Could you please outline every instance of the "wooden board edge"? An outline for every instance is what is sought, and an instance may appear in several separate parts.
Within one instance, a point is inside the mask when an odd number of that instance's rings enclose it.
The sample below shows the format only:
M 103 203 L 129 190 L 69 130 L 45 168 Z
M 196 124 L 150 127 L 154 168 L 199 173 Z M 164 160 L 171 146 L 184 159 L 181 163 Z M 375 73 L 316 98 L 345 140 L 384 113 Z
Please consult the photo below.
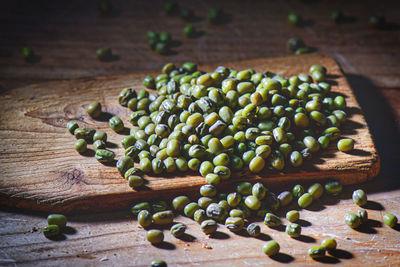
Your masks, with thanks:
M 153 198 L 151 190 L 141 192 L 140 197 L 135 196 L 134 192 L 128 192 L 117 194 L 106 194 L 89 197 L 82 197 L 72 200 L 68 200 L 63 203 L 55 204 L 45 203 L 30 199 L 24 199 L 17 197 L 8 197 L 0 194 L 0 205 L 17 208 L 23 210 L 46 212 L 56 212 L 66 214 L 72 214 L 81 212 L 90 213 L 95 213 L 116 210 L 128 210 L 130 206 L 142 199 L 149 200 Z M 279 193 L 277 189 L 286 186 L 292 186 L 295 184 L 309 184 L 313 182 L 325 182 L 334 178 L 341 180 L 343 185 L 347 185 L 354 184 L 371 180 L 378 175 L 380 168 L 380 159 L 377 154 L 376 160 L 369 169 L 362 172 L 347 171 L 339 174 L 335 171 L 315 172 L 315 176 L 306 178 L 296 177 L 289 179 L 285 179 L 281 181 L 277 178 L 270 179 L 257 177 L 249 179 L 237 179 L 236 182 L 247 181 L 254 183 L 260 182 L 273 189 L 274 193 Z M 181 189 L 168 189 L 160 191 L 158 198 L 172 199 L 176 195 L 182 192 Z M 185 189 L 185 195 L 197 197 L 199 188 L 206 183 L 200 182 Z M 231 188 L 237 183 L 226 182 L 217 187 L 225 189 Z M 97 204 L 100 201 L 104 202 L 101 206 Z M 346 180 L 350 181 L 348 184 Z

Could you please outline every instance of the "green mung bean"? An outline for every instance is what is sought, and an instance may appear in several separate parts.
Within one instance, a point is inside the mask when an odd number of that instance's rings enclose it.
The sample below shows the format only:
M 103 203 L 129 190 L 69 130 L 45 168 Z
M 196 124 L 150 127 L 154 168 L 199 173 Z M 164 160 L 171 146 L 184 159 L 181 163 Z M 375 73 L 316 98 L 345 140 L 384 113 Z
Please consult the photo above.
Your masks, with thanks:
M 65 215 L 59 214 L 49 214 L 47 218 L 48 225 L 57 225 L 60 229 L 65 227 L 67 223 L 67 219 Z
M 393 228 L 397 223 L 398 220 L 396 216 L 390 213 L 386 213 L 382 218 L 383 218 L 383 222 L 388 226 Z
M 269 256 L 273 256 L 279 253 L 280 249 L 280 247 L 278 243 L 276 241 L 272 240 L 270 241 L 269 241 L 265 244 L 264 245 L 262 249 L 264 254 L 268 255 Z

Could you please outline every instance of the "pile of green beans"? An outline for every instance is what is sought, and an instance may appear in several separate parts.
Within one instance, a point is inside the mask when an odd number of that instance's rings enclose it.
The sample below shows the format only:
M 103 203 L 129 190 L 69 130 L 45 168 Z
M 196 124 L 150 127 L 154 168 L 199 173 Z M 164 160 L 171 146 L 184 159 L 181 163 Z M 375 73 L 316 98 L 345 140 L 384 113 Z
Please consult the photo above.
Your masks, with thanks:
M 332 94 L 330 84 L 325 81 L 327 69 L 320 65 L 311 65 L 310 74 L 303 73 L 289 78 L 282 77 L 270 72 L 258 73 L 251 69 L 247 69 L 239 71 L 220 66 L 212 72 L 207 73 L 199 71 L 195 63 L 187 62 L 178 68 L 170 62 L 162 68 L 162 73 L 155 78 L 148 76 L 144 78 L 143 85 L 156 91 L 141 90 L 136 93 L 132 88 L 125 88 L 120 92 L 119 103 L 133 111 L 128 120 L 132 125 L 130 136 L 124 138 L 122 142 L 125 149 L 125 156 L 140 162 L 140 168 L 144 173 L 157 174 L 175 172 L 198 171 L 205 179 L 208 184 L 216 185 L 231 178 L 232 172 L 247 168 L 253 173 L 258 173 L 268 168 L 280 171 L 291 167 L 298 168 L 313 154 L 328 147 L 329 143 L 337 141 L 341 135 L 340 125 L 346 120 L 346 102 L 344 96 Z M 354 144 L 353 139 L 341 139 L 338 144 L 339 150 L 350 151 Z M 115 126 L 120 121 L 115 121 L 113 130 L 118 131 Z M 321 188 L 316 188 L 318 194 Z
M 345 97 L 332 93 L 330 84 L 325 81 L 327 73 L 326 68 L 320 65 L 311 66 L 309 72 L 286 78 L 270 72 L 258 73 L 251 69 L 235 70 L 221 66 L 208 73 L 199 71 L 195 63 L 187 62 L 178 67 L 169 62 L 162 69 L 162 73 L 155 77 L 146 76 L 142 84 L 148 89 L 137 91 L 131 88 L 123 88 L 118 97 L 118 102 L 132 111 L 129 117 L 130 133 L 121 140 L 125 155 L 117 161 L 116 168 L 132 188 L 139 189 L 144 183 L 143 174 L 156 175 L 197 170 L 207 183 L 200 188 L 200 196 L 196 201 L 184 195 L 175 197 L 170 205 L 163 201 L 137 203 L 130 211 L 136 216 L 140 225 L 148 231 L 145 238 L 154 245 L 164 241 L 164 232 L 157 229 L 160 225 L 169 225 L 172 236 L 179 238 L 185 234 L 186 225 L 174 222 L 175 213 L 181 213 L 197 222 L 205 234 L 213 235 L 221 224 L 234 233 L 244 231 L 254 237 L 260 235 L 261 229 L 257 223 L 249 223 L 249 218 L 260 218 L 270 229 L 279 228 L 285 223 L 277 214 L 280 209 L 296 202 L 298 209 L 305 209 L 325 193 L 335 196 L 342 192 L 342 185 L 336 181 L 328 181 L 324 186 L 319 183 L 312 184 L 307 190 L 300 184 L 276 195 L 262 183 L 239 182 L 232 192 L 218 192 L 217 186 L 222 182 L 230 179 L 233 173 L 243 170 L 259 173 L 266 169 L 281 171 L 302 166 L 304 162 L 334 142 L 340 151 L 347 152 L 354 148 L 353 139 L 340 139 L 341 133 L 340 126 L 347 120 Z M 68 130 L 78 138 L 74 148 L 80 153 L 84 153 L 88 144 L 93 143 L 96 159 L 103 163 L 111 163 L 115 157 L 114 152 L 106 149 L 107 134 L 91 128 L 80 128 L 76 122 L 71 121 L 67 125 Z M 301 226 L 297 222 L 300 216 L 297 210 L 287 212 L 286 234 L 297 239 L 301 234 Z M 87 113 L 96 120 L 102 115 L 101 103 L 94 102 L 87 105 Z M 122 120 L 114 115 L 109 121 L 110 128 L 117 133 L 127 130 Z M 271 256 L 279 252 L 279 245 L 275 241 L 264 246 L 264 253 Z M 360 210 L 356 216 L 361 224 L 369 219 L 365 210 Z M 365 204 L 366 198 L 359 192 L 352 197 L 360 206 Z M 315 257 L 329 248 L 310 251 L 310 256 Z M 394 225 L 394 219 L 387 215 L 388 225 Z M 333 241 L 329 241 L 329 247 L 333 247 Z
M 199 71 L 195 63 L 187 62 L 178 67 L 171 63 L 164 65 L 161 73 L 155 78 L 148 76 L 143 79 L 143 86 L 157 91 L 137 90 L 125 87 L 118 96 L 119 103 L 133 112 L 129 117 L 129 121 L 132 125 L 129 136 L 124 137 L 121 142 L 126 156 L 118 160 L 117 167 L 121 175 L 126 178 L 131 188 L 140 188 L 144 183 L 142 173 L 157 175 L 174 172 L 197 171 L 205 178 L 206 183 L 216 185 L 230 178 L 233 172 L 247 169 L 253 173 L 258 173 L 267 168 L 279 171 L 290 168 L 298 168 L 314 154 L 327 148 L 331 142 L 336 142 L 341 136 L 340 126 L 346 119 L 346 102 L 344 96 L 332 94 L 330 84 L 325 81 L 327 72 L 326 68 L 320 65 L 310 66 L 309 74 L 303 73 L 287 78 L 282 77 L 271 72 L 258 73 L 251 69 L 247 69 L 238 71 L 221 66 L 208 73 Z M 103 163 L 113 162 L 115 153 L 106 149 L 106 137 L 100 140 L 95 139 L 96 130 L 89 128 L 80 128 L 76 122 L 70 121 L 67 126 L 68 130 L 77 137 L 75 148 L 79 153 L 85 153 L 88 143 L 92 142 L 96 152 L 96 159 Z M 87 113 L 96 120 L 103 114 L 100 102 L 92 102 L 87 107 Z M 110 128 L 118 133 L 127 129 L 120 117 L 114 116 L 109 121 Z M 354 148 L 354 140 L 348 138 L 338 140 L 337 147 L 340 151 L 347 152 Z M 304 208 L 311 203 L 310 197 L 306 195 L 299 199 Z M 314 199 L 318 198 L 322 188 L 318 186 L 310 192 Z M 138 161 L 140 169 L 134 167 L 134 161 Z

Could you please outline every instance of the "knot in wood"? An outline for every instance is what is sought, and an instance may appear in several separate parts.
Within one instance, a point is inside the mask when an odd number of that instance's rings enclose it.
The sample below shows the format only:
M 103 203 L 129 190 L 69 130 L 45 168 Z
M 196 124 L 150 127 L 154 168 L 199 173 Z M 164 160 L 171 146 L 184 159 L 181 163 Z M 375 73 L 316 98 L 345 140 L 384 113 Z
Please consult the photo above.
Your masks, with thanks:
M 82 171 L 76 168 L 74 168 L 63 173 L 61 176 L 64 182 L 64 184 L 69 184 L 71 185 L 78 184 L 81 182 L 85 183 L 83 179 L 84 176 Z

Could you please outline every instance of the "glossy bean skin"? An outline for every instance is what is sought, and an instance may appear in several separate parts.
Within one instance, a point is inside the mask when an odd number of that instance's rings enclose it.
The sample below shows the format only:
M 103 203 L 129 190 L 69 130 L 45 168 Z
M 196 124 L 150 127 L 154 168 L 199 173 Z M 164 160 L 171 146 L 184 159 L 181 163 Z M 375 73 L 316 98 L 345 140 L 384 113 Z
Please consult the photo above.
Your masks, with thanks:
M 98 118 L 101 114 L 102 112 L 102 108 L 100 103 L 98 102 L 92 102 L 87 106 L 86 110 L 89 115 L 94 118 Z
M 317 246 L 313 247 L 308 250 L 308 254 L 311 258 L 315 259 L 320 258 L 325 256 L 326 249 L 324 248 L 326 247 L 321 246 Z
M 299 237 L 301 234 L 301 226 L 299 224 L 293 223 L 291 223 L 286 226 L 286 230 L 285 230 L 288 235 L 295 238 Z
M 186 225 L 185 225 L 181 223 L 177 223 L 179 224 L 174 224 L 171 228 L 170 230 L 172 235 L 173 235 L 173 236 L 178 238 L 183 236 L 184 235 L 187 228 Z
M 300 213 L 296 210 L 291 210 L 286 213 L 286 218 L 289 222 L 293 222 L 291 223 L 298 221 L 300 217 Z
M 173 208 L 178 211 L 183 211 L 186 205 L 190 203 L 190 199 L 186 196 L 178 196 L 174 198 L 172 202 Z
M 352 195 L 353 202 L 359 206 L 362 206 L 366 204 L 367 202 L 367 196 L 365 192 L 361 189 L 357 189 L 359 190 L 355 190 Z
M 397 223 L 398 220 L 396 216 L 392 214 L 388 213 L 383 216 L 383 222 L 388 226 L 393 228 Z
M 338 151 L 339 150 L 343 152 L 348 152 L 352 150 L 353 150 L 354 146 L 354 140 L 349 138 L 344 138 L 346 139 L 340 139 L 337 144 Z
M 57 225 L 61 229 L 65 227 L 67 223 L 67 219 L 65 215 L 59 214 L 51 214 L 47 216 L 47 221 L 49 225 Z
M 246 229 L 247 232 L 250 236 L 255 237 L 259 236 L 261 232 L 261 229 L 259 225 L 255 223 L 252 223 L 248 225 Z
M 360 217 L 353 213 L 348 213 L 344 216 L 344 220 L 347 225 L 352 228 L 356 228 L 360 226 L 361 222 Z
M 212 234 L 217 230 L 218 226 L 218 225 L 214 220 L 210 219 L 208 220 L 204 220 L 201 224 L 200 226 L 202 231 L 206 234 L 208 235 Z
M 150 212 L 146 210 L 143 210 L 139 212 L 138 217 L 138 222 L 142 227 L 146 228 L 152 224 L 152 216 Z
M 165 261 L 161 260 L 153 260 L 150 265 L 150 267 L 167 267 L 167 263 Z
M 57 236 L 60 234 L 60 229 L 58 225 L 48 225 L 42 229 L 42 231 L 45 237 L 49 238 Z
M 234 232 L 238 232 L 242 230 L 244 226 L 244 222 L 243 218 L 237 217 L 228 217 L 225 221 L 225 225 L 230 231 Z
M 271 213 L 267 213 L 265 216 L 264 220 L 264 224 L 265 224 L 270 227 L 276 227 L 281 225 L 282 223 L 279 217 Z
M 268 255 L 269 256 L 273 256 L 279 253 L 280 249 L 280 247 L 278 243 L 276 241 L 272 240 L 270 241 L 269 241 L 265 244 L 264 245 L 262 249 L 264 254 Z
M 328 251 L 332 251 L 336 249 L 337 245 L 337 243 L 335 239 L 331 238 L 327 238 L 325 239 L 321 242 L 321 246 L 325 248 Z
M 164 240 L 164 235 L 162 231 L 154 229 L 147 231 L 146 237 L 149 242 L 153 244 L 158 244 L 163 242 Z
M 310 193 L 306 193 L 304 194 L 298 199 L 298 203 L 299 207 L 304 208 L 308 207 L 312 203 L 313 199 L 312 195 Z

